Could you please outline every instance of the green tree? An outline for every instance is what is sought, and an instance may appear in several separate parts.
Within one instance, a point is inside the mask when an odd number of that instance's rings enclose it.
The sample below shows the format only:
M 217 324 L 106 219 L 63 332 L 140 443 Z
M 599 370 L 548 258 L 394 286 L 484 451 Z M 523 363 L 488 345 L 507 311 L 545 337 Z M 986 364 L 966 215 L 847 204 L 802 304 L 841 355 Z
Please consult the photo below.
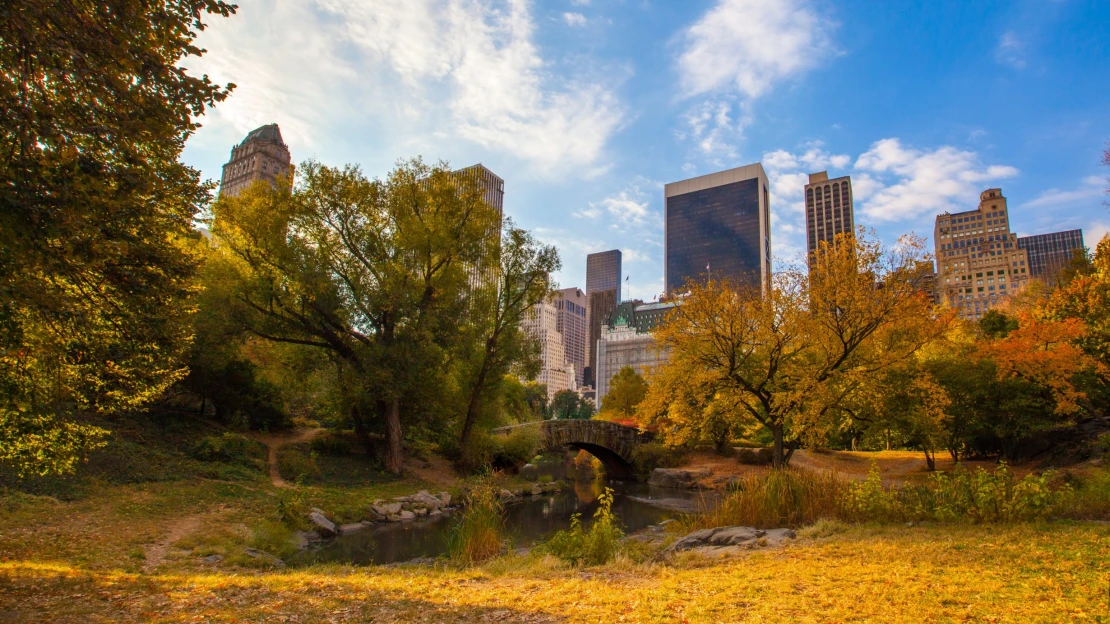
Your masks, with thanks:
M 978 322 L 979 327 L 985 336 L 991 339 L 1005 338 L 1010 332 L 1018 328 L 1018 323 L 1016 319 L 1000 311 L 992 309 L 987 311 Z
M 563 390 L 556 393 L 552 399 L 548 410 L 550 417 L 554 419 L 588 419 L 592 417 L 593 413 L 592 405 L 577 392 L 572 390 Z
M 185 373 L 178 360 L 188 344 L 187 302 L 197 261 L 189 238 L 193 218 L 209 198 L 210 187 L 200 182 L 199 173 L 177 161 L 204 110 L 226 97 L 232 86 L 220 87 L 181 68 L 182 59 L 204 53 L 192 43 L 208 15 L 229 16 L 236 7 L 221 1 L 109 0 L 94 3 L 62 0 L 5 3 L 0 10 L 0 223 L 0 450 L 0 456 L 22 474 L 72 471 L 77 458 L 107 433 L 73 419 L 83 413 L 129 410 L 144 405 Z
M 634 418 L 638 407 L 647 394 L 648 384 L 631 366 L 624 366 L 610 379 L 608 392 L 602 399 L 601 411 L 606 415 L 624 420 L 630 420 Z
M 379 426 L 385 438 L 384 466 L 398 474 L 402 460 L 402 404 L 406 402 L 409 421 L 426 408 L 433 390 L 447 387 L 448 358 L 465 332 L 458 332 L 459 320 L 467 314 L 469 268 L 479 265 L 500 216 L 484 201 L 476 182 L 452 173 L 445 163 L 430 167 L 418 159 L 399 164 L 384 181 L 366 179 L 356 167 L 330 168 L 311 161 L 303 164 L 296 187 L 273 189 L 260 182 L 238 198 L 223 198 L 214 205 L 213 232 L 238 262 L 235 293 L 237 312 L 253 334 L 269 340 L 318 347 L 331 353 L 338 363 L 349 416 L 356 432 L 369 449 L 371 428 Z
M 464 324 L 470 335 L 460 343 L 461 383 L 467 397 L 460 437 L 460 447 L 465 449 L 484 406 L 493 404 L 502 379 L 514 366 L 526 375 L 536 371 L 538 347 L 521 328 L 526 312 L 553 294 L 550 274 L 561 267 L 557 250 L 552 246 L 541 245 L 531 234 L 514 226 L 511 220 L 505 219 L 500 246 L 494 253 L 500 260 L 495 284 L 479 287 L 470 292 L 469 323 Z

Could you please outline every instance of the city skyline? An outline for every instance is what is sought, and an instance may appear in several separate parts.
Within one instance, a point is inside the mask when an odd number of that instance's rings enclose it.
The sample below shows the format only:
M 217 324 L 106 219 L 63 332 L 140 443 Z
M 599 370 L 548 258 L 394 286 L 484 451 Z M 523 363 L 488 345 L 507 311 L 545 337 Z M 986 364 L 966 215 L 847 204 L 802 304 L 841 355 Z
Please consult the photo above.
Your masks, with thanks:
M 443 10 L 445 2 L 418 0 L 365 10 L 356 2 L 341 0 L 323 7 L 298 3 L 248 5 L 202 32 L 198 44 L 210 51 L 201 61 L 190 60 L 192 71 L 240 85 L 226 102 L 199 120 L 205 126 L 188 142 L 183 160 L 216 181 L 230 146 L 252 129 L 276 119 L 299 164 L 309 157 L 330 164 L 358 163 L 370 177 L 385 175 L 397 159 L 419 155 L 459 166 L 481 161 L 507 181 L 506 215 L 562 250 L 565 265 L 556 278 L 562 287 L 581 286 L 587 253 L 622 247 L 630 297 L 648 300 L 663 292 L 663 183 L 762 161 L 770 183 L 774 263 L 801 261 L 806 245 L 800 182 L 815 170 L 852 177 L 856 217 L 890 244 L 902 233 L 930 234 L 935 214 L 973 209 L 979 190 L 1004 185 L 1012 199 L 1013 230 L 1018 236 L 1082 228 L 1089 244 L 1107 231 L 1110 215 L 1103 205 L 1106 176 L 1098 157 L 1110 132 L 1110 94 L 1094 87 L 1110 79 L 1101 44 L 1110 4 L 1073 2 L 997 2 L 905 8 L 857 1 L 733 0 L 627 5 L 610 2 L 507 3 L 477 0 L 455 15 Z M 372 97 L 383 90 L 396 96 L 387 104 Z M 490 70 L 480 82 L 469 79 L 480 69 Z M 466 38 L 466 23 L 484 26 Z

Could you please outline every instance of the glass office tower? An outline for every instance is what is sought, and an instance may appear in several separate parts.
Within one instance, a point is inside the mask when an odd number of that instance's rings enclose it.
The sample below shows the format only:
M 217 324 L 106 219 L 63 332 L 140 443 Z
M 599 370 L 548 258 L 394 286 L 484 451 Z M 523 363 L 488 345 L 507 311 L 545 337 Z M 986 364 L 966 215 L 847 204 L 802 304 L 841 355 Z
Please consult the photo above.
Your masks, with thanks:
M 1078 229 L 1016 238 L 1018 248 L 1026 250 L 1028 257 L 1030 272 L 1033 277 L 1048 281 L 1054 281 L 1060 271 L 1070 264 L 1075 250 L 1084 248 L 1082 230 Z
M 665 185 L 665 268 L 664 283 L 667 296 L 680 294 L 688 280 L 703 280 L 709 275 L 715 278 L 724 278 L 766 290 L 770 286 L 771 258 L 768 179 L 760 163 L 750 165 Z

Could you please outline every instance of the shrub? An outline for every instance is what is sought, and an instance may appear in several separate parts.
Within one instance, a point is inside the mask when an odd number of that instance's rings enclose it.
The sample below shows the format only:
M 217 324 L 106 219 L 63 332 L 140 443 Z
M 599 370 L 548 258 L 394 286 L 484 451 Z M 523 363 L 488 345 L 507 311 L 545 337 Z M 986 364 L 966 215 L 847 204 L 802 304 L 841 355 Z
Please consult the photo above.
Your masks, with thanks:
M 686 450 L 680 447 L 671 447 L 655 441 L 641 445 L 632 452 L 633 465 L 638 475 L 642 478 L 647 478 L 655 468 L 671 468 L 681 466 L 686 460 Z
M 308 524 L 307 519 L 309 507 L 302 493 L 297 490 L 283 489 L 277 493 L 277 515 L 282 524 L 292 529 L 306 529 Z
M 1110 432 L 1100 434 L 1095 443 L 1095 449 L 1102 455 L 1110 454 Z
M 553 476 L 549 474 L 546 474 L 537 476 L 537 482 L 541 484 L 545 484 L 552 483 L 554 480 Z
M 493 462 L 495 466 L 518 468 L 529 462 L 530 458 L 534 456 L 539 445 L 539 431 L 532 427 L 520 427 L 515 429 L 508 436 L 494 436 L 494 451 Z
M 448 534 L 448 554 L 451 559 L 464 563 L 477 563 L 493 557 L 502 552 L 504 539 L 504 510 L 498 496 L 498 490 L 493 486 L 492 481 L 487 478 L 469 494 L 464 512 Z
M 322 455 L 335 456 L 344 456 L 352 454 L 353 448 L 351 437 L 345 432 L 334 430 L 329 430 L 321 433 L 311 440 L 310 447 L 313 451 Z
M 279 472 L 284 478 L 295 481 L 307 478 L 315 479 L 320 477 L 321 473 L 316 461 L 316 453 L 305 453 L 296 449 L 288 449 L 280 452 L 278 462 Z
M 737 461 L 742 464 L 749 465 L 770 465 L 773 461 L 773 453 L 772 449 L 766 448 L 742 448 L 737 451 Z
M 1101 470 L 1088 475 L 1073 479 L 1074 485 L 1074 493 L 1069 505 L 1063 513 L 1070 518 L 1088 520 L 1110 520 L 1110 471 Z
M 588 531 L 583 529 L 580 514 L 573 514 L 570 528 L 560 531 L 551 537 L 539 550 L 575 565 L 602 565 L 612 560 L 620 550 L 623 533 L 611 511 L 613 496 L 611 488 L 605 488 L 604 492 L 599 498 L 600 505 L 594 516 L 594 521 Z
M 194 449 L 193 456 L 197 459 L 203 461 L 216 461 L 249 465 L 256 465 L 265 455 L 266 451 L 265 446 L 258 442 L 235 433 L 225 432 L 220 436 L 205 436 Z

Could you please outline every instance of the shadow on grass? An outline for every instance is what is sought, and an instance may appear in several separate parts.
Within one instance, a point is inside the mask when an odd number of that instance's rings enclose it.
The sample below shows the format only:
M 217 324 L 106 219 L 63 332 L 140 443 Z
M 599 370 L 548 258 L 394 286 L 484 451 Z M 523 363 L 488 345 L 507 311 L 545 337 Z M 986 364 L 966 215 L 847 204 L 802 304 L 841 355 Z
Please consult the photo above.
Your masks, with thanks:
M 466 604 L 466 584 L 485 582 L 463 574 L 424 569 L 410 571 L 338 568 L 333 570 L 264 574 L 237 573 L 221 574 L 212 573 L 145 575 L 81 570 L 64 564 L 12 563 L 0 563 L 0 622 L 149 622 L 189 620 L 251 622 L 295 621 L 330 622 L 463 622 L 486 621 L 554 623 L 567 621 L 563 616 L 541 611 L 531 611 L 500 604 Z M 440 576 L 433 583 L 446 591 L 421 593 L 411 588 L 413 575 Z M 436 592 L 445 596 L 441 602 L 435 599 Z

